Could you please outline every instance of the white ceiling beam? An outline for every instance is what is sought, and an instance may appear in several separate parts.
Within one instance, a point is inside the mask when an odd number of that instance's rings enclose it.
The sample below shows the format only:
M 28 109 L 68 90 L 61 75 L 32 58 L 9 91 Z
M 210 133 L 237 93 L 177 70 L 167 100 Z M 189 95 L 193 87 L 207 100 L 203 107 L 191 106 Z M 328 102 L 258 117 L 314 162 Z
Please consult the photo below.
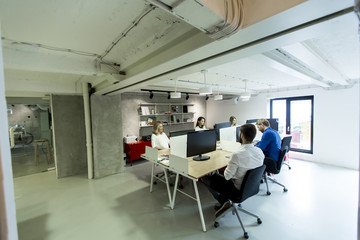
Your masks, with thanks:
M 266 20 L 241 30 L 236 34 L 224 40 L 211 43 L 192 51 L 188 51 L 188 47 L 183 47 L 182 44 L 194 44 L 198 39 L 194 36 L 190 37 L 189 41 L 179 44 L 177 48 L 173 46 L 169 46 L 170 48 L 158 55 L 152 55 L 147 58 L 132 68 L 126 69 L 127 79 L 95 93 L 98 94 L 116 94 L 127 91 L 132 91 L 159 82 L 191 73 L 206 69 L 242 58 L 247 57 L 274 49 L 280 46 L 288 45 L 320 35 L 324 30 L 338 28 L 347 23 L 349 17 L 335 17 L 329 20 L 324 21 L 322 20 L 318 23 L 312 23 L 305 27 L 291 29 L 288 33 L 275 34 L 288 28 L 294 26 L 294 22 L 285 21 L 282 19 L 290 19 L 294 21 L 299 18 L 292 18 L 293 13 L 291 8 L 288 12 L 276 15 L 269 20 Z M 324 2 L 315 8 L 309 1 L 295 8 L 300 8 L 303 18 L 296 23 L 299 24 L 321 17 L 319 10 L 323 10 L 322 6 L 326 3 Z M 349 2 L 333 2 L 335 5 L 330 6 L 337 10 L 341 9 L 340 3 L 346 5 L 351 3 Z M 268 39 L 264 39 L 267 35 L 276 34 Z M 314 7 L 317 13 L 310 11 Z M 352 13 L 345 13 L 346 16 L 349 15 L 353 16 Z M 255 40 L 262 38 L 260 42 Z M 317 2 L 311 3 L 317 5 Z M 187 51 L 181 51 L 186 48 Z M 311 6 L 304 7 L 309 4 Z M 225 51 L 231 49 L 231 51 Z
M 89 75 L 94 75 L 99 74 L 93 57 L 82 56 L 65 54 L 44 53 L 34 47 L 29 51 L 27 50 L 25 51 L 13 48 L 3 47 L 3 53 L 4 65 L 5 69 L 23 70 L 43 72 L 64 73 L 68 74 Z
M 298 71 L 287 64 L 287 63 L 283 61 L 270 54 L 272 53 L 266 52 L 268 53 L 264 53 L 261 55 L 256 55 L 251 57 L 251 58 L 272 68 L 276 70 L 292 76 L 309 84 L 312 83 L 324 87 L 329 87 L 329 85 L 319 81 L 316 79 L 310 77 Z
M 348 85 L 348 83 L 344 77 L 328 63 L 327 59 L 324 59 L 318 51 L 314 45 L 313 47 L 310 43 L 304 44 L 306 43 L 297 43 L 281 48 L 283 49 L 291 54 L 309 66 L 313 70 L 323 77 L 326 80 L 335 83 L 343 85 Z

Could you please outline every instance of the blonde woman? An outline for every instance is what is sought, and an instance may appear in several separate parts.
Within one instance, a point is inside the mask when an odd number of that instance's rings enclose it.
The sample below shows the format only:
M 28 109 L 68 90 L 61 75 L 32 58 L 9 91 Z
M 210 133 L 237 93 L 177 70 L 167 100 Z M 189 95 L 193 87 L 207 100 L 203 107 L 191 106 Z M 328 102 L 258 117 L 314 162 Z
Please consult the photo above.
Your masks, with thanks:
M 165 133 L 163 131 L 163 125 L 161 121 L 157 121 L 154 125 L 153 131 L 152 131 L 153 133 L 151 137 L 151 141 L 152 147 L 158 149 L 158 150 L 167 149 L 169 148 L 169 143 L 170 143 L 169 139 Z

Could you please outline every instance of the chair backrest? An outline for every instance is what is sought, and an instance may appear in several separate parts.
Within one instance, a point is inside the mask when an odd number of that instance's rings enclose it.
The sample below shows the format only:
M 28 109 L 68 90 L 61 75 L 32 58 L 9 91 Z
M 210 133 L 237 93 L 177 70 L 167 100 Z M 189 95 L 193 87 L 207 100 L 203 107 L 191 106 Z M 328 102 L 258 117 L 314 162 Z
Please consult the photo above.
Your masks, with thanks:
M 277 169 L 279 173 L 280 171 L 282 166 L 285 159 L 286 154 L 288 151 L 288 146 L 285 146 L 284 148 L 280 150 L 279 160 L 277 162 Z M 276 172 L 275 174 L 277 174 Z
M 240 189 L 240 194 L 235 198 L 237 199 L 232 199 L 233 202 L 240 203 L 252 196 L 257 194 L 259 191 L 260 182 L 261 180 L 266 167 L 267 166 L 263 165 L 261 166 L 247 171 L 245 175 Z
M 290 145 L 292 138 L 292 136 L 287 136 L 283 138 L 281 142 L 281 150 L 285 149 L 286 145 L 288 148 L 287 152 L 288 151 L 290 150 Z

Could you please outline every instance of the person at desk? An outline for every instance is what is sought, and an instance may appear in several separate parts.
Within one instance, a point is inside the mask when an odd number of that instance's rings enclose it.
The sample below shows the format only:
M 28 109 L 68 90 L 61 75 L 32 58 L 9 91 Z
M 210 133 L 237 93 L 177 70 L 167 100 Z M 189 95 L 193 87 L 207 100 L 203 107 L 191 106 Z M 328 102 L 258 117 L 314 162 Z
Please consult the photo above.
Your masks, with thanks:
M 157 150 L 167 149 L 169 148 L 169 144 L 170 142 L 165 132 L 163 132 L 163 125 L 161 121 L 157 121 L 154 125 L 153 129 L 151 139 L 152 148 L 159 149 Z M 180 176 L 179 179 L 178 183 L 178 187 L 181 189 L 183 189 L 182 180 L 182 176 Z
M 152 148 L 155 148 L 159 150 L 166 149 L 170 148 L 169 147 L 169 143 L 170 143 L 169 139 L 166 134 L 166 133 L 163 132 L 163 125 L 161 121 L 157 121 L 154 125 L 152 133 L 151 140 Z
M 237 121 L 236 117 L 232 116 L 231 116 L 229 120 L 231 125 L 230 124 L 231 128 L 233 126 L 237 126 Z
M 240 143 L 243 143 L 238 151 L 233 153 L 227 167 L 224 172 L 224 175 L 216 174 L 209 176 L 202 177 L 202 181 L 207 187 L 214 197 L 220 204 L 219 210 L 215 213 L 215 217 L 217 217 L 226 210 L 232 206 L 227 200 L 232 194 L 237 193 L 240 189 L 243 179 L 247 171 L 263 165 L 264 155 L 261 149 L 255 147 L 252 142 L 256 135 L 256 127 L 252 124 L 245 124 L 240 127 Z
M 195 126 L 195 131 L 207 130 L 207 128 L 205 126 L 205 121 L 206 121 L 204 117 L 200 117 L 197 119 L 196 128 Z
M 280 153 L 281 147 L 281 139 L 279 133 L 270 127 L 270 122 L 266 119 L 259 119 L 256 123 L 256 125 L 259 130 L 259 131 L 263 133 L 261 140 L 259 142 L 255 142 L 254 145 L 259 148 L 264 152 L 266 158 L 267 157 L 271 158 L 275 161 L 278 161 Z

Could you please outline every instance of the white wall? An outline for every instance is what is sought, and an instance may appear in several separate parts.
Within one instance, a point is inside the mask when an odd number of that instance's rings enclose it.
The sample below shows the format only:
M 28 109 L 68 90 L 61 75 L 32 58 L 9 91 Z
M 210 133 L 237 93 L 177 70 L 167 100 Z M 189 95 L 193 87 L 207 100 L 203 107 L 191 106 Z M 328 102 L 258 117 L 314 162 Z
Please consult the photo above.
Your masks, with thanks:
M 314 131 L 313 154 L 308 154 L 291 152 L 291 157 L 294 158 L 329 164 L 354 169 L 359 169 L 359 86 L 357 85 L 349 89 L 335 90 L 324 90 L 320 88 L 273 93 L 273 98 L 314 95 Z M 210 99 L 207 103 L 207 118 L 209 123 L 213 124 L 219 122 L 227 121 L 231 114 L 238 118 L 238 124 L 243 124 L 248 119 L 266 117 L 270 116 L 269 100 L 265 99 L 267 94 L 261 94 L 253 98 L 248 102 L 239 102 L 236 106 L 233 101 L 217 102 Z
M 10 149 L 9 141 L 7 113 L 5 95 L 4 80 L 3 67 L 2 48 L 0 47 L 0 239 L 18 239 L 15 206 L 14 193 L 13 178 L 11 162 Z M 0 45 L 1 47 L 1 39 L 0 41 Z

